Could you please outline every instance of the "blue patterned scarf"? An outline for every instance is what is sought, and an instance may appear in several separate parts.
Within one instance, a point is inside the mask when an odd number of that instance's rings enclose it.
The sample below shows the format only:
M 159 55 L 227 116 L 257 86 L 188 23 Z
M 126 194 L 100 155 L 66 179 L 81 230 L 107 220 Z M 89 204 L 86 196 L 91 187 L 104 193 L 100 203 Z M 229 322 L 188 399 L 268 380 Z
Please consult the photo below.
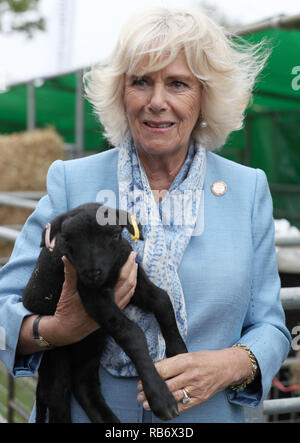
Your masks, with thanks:
M 204 146 L 191 144 L 185 162 L 162 201 L 157 205 L 146 174 L 138 156 L 132 139 L 126 139 L 119 148 L 118 170 L 119 192 L 119 207 L 135 215 L 143 227 L 143 235 L 145 240 L 134 243 L 125 229 L 122 234 L 131 244 L 137 255 L 137 260 L 143 267 L 150 280 L 158 286 L 166 290 L 169 295 L 173 305 L 178 326 L 184 340 L 187 336 L 187 321 L 184 296 L 177 271 L 186 248 L 192 235 L 195 235 L 195 226 L 203 207 L 201 203 L 206 164 L 206 151 Z M 145 333 L 151 358 L 155 361 L 165 358 L 165 343 L 158 324 L 153 314 L 145 312 L 133 305 L 129 305 L 123 310 L 127 317 L 137 323 Z M 137 372 L 131 360 L 110 336 L 100 362 L 113 376 L 136 376 Z

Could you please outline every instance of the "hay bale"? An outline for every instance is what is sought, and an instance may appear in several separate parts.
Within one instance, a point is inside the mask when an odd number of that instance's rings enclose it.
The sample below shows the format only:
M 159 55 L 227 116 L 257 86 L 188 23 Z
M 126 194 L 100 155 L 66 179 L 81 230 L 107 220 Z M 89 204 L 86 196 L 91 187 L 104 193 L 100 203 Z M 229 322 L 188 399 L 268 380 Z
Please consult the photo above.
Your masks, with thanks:
M 47 171 L 52 162 L 58 159 L 64 159 L 64 153 L 62 140 L 58 134 L 51 128 L 47 128 L 30 132 L 18 133 L 10 135 L 0 135 L 0 156 L 1 160 L 0 169 L 0 192 L 7 191 L 16 191 L 45 190 L 45 182 Z
M 65 158 L 62 139 L 53 128 L 49 128 L 27 132 L 17 133 L 9 135 L 0 135 L 0 192 L 17 191 L 42 191 L 46 190 L 46 178 L 47 172 L 51 164 L 56 160 Z M 24 223 L 32 211 L 5 206 L 0 206 L 0 225 L 11 224 L 24 224 Z M 9 256 L 13 246 L 10 242 L 0 240 L 0 257 Z

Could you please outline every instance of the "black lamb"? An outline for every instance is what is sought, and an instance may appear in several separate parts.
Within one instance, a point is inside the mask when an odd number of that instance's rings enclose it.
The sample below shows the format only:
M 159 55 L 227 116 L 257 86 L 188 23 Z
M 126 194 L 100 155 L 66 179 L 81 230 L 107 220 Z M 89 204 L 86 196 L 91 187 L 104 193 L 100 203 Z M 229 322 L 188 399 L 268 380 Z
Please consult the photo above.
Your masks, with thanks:
M 124 211 L 112 209 L 97 203 L 87 203 L 61 215 L 52 220 L 50 237 L 46 241 L 51 244 L 52 248 L 45 247 L 45 236 L 49 233 L 44 229 L 41 246 L 43 246 L 32 275 L 23 293 L 23 305 L 32 312 L 43 315 L 54 315 L 64 280 L 64 267 L 61 256 L 66 256 L 74 265 L 78 274 L 77 288 L 84 307 L 89 315 L 102 327 L 83 340 L 71 345 L 55 348 L 44 353 L 40 366 L 36 397 L 36 422 L 45 422 L 47 409 L 49 413 L 49 422 L 71 422 L 70 399 L 73 394 L 92 422 L 118 422 L 119 420 L 107 405 L 101 393 L 99 374 L 99 359 L 104 348 L 106 339 L 110 335 L 132 360 L 142 382 L 144 391 L 152 411 L 161 419 L 168 420 L 178 415 L 177 403 L 164 381 L 157 372 L 149 354 L 145 337 L 140 327 L 126 317 L 114 302 L 114 288 L 119 276 L 120 270 L 126 261 L 132 249 L 129 242 L 121 236 L 124 226 L 133 235 L 134 228 L 130 221 L 130 216 Z M 166 343 L 166 352 L 167 358 L 188 351 L 178 331 L 172 304 L 167 293 L 153 284 L 148 278 L 141 266 L 138 266 L 137 288 L 130 302 L 145 310 L 153 312 L 159 324 Z M 97 216 L 99 209 L 102 214 L 115 216 L 115 223 L 100 225 Z

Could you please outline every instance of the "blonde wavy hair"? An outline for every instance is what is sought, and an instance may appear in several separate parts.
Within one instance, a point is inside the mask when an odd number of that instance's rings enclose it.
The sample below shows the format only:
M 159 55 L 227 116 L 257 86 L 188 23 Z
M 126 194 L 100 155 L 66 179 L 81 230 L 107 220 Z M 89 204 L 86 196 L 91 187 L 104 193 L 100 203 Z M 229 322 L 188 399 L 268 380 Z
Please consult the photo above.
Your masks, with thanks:
M 195 140 L 204 144 L 209 151 L 223 145 L 231 132 L 242 128 L 246 109 L 251 98 L 256 78 L 263 68 L 269 53 L 264 47 L 264 42 L 253 46 L 227 32 L 202 12 L 182 9 L 155 8 L 141 12 L 128 21 L 121 32 L 118 44 L 106 64 L 94 66 L 84 77 L 85 92 L 104 128 L 104 134 L 112 145 L 118 146 L 130 131 L 123 103 L 123 95 L 125 74 L 131 75 L 135 74 L 142 75 L 162 69 L 174 60 L 181 50 L 184 50 L 188 65 L 192 73 L 203 85 L 201 108 L 201 114 L 194 128 L 192 136 Z M 203 128 L 200 123 L 204 119 L 207 123 L 207 127 Z M 143 72 L 139 69 L 142 64 Z

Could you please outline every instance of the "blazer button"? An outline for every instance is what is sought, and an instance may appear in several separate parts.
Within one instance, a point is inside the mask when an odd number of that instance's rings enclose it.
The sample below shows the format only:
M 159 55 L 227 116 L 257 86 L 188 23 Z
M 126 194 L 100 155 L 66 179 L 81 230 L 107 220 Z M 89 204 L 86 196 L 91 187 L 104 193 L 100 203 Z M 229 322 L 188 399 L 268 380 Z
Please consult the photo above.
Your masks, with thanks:
M 227 184 L 223 181 L 217 181 L 212 184 L 211 189 L 212 193 L 217 196 L 223 196 L 227 191 Z

